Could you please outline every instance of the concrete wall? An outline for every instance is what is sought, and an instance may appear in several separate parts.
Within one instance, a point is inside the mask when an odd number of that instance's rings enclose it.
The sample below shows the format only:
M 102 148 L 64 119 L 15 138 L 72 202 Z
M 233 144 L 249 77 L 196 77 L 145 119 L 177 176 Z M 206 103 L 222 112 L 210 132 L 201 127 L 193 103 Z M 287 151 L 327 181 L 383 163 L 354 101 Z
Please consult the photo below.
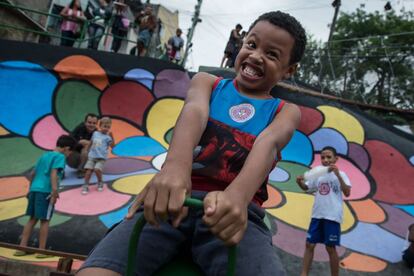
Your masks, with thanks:
M 15 27 L 22 28 L 30 29 L 38 31 L 42 31 L 46 21 L 46 16 L 30 12 L 25 12 L 2 6 L 0 6 L 0 24 L 10 25 Z M 0 37 L 2 38 L 14 40 L 24 41 L 39 42 L 39 35 L 34 33 L 15 29 L 11 28 L 0 28 Z M 48 11 L 49 0 L 32 0 L 28 1 L 20 0 L 16 0 L 12 1 L 0 1 L 20 6 L 28 7 L 44 12 Z

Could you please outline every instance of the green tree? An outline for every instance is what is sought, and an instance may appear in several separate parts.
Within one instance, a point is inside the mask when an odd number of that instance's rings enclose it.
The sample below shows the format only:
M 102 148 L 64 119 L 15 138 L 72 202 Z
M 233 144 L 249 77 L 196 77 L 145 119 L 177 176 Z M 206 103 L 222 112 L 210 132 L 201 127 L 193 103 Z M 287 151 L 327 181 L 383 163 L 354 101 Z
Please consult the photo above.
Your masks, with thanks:
M 335 32 L 330 43 L 322 43 L 310 37 L 307 49 L 299 71 L 300 79 L 304 81 L 328 90 L 339 96 L 372 104 L 377 104 L 402 108 L 414 108 L 414 35 L 413 12 L 402 10 L 398 14 L 392 10 L 384 14 L 379 12 L 369 13 L 362 9 L 357 9 L 354 13 L 341 13 L 337 21 Z

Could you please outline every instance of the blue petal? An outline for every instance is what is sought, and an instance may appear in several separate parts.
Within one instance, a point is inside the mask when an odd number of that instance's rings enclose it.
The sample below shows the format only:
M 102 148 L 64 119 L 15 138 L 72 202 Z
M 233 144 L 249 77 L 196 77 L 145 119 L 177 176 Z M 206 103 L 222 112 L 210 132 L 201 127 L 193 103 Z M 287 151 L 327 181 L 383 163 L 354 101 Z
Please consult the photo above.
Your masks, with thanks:
M 155 76 L 150 72 L 146 70 L 142 69 L 132 69 L 125 74 L 124 79 L 128 80 L 132 80 L 140 83 L 147 87 L 150 90 L 152 90 L 152 87 Z
M 395 263 L 401 261 L 402 254 L 401 252 L 405 242 L 405 240 L 383 229 L 376 224 L 372 224 L 359 222 L 355 228 L 352 231 L 341 236 L 341 245 L 355 251 L 380 258 L 389 262 Z
M 348 151 L 348 143 L 344 136 L 340 133 L 333 129 L 327 128 L 321 128 L 309 136 L 309 137 L 312 142 L 315 151 L 321 151 L 324 147 L 329 146 L 335 148 L 337 152 L 346 155 Z
M 288 180 L 289 178 L 289 173 L 283 169 L 278 167 L 274 168 L 276 169 L 273 169 L 269 176 L 269 180 L 271 181 L 278 182 L 284 182 Z
M 162 153 L 167 150 L 158 142 L 151 138 L 144 136 L 138 136 L 136 137 L 130 137 L 125 139 L 116 145 L 113 150 L 113 153 L 119 156 L 155 156 Z
M 57 83 L 56 77 L 40 65 L 22 61 L 10 61 L 0 63 L 0 97 L 2 104 L 0 111 L 0 124 L 10 131 L 23 136 L 28 136 L 34 123 L 40 118 L 52 112 L 52 104 L 53 92 Z
M 310 141 L 307 136 L 302 133 L 296 130 L 290 141 L 287 145 L 282 151 L 282 160 L 287 161 L 299 163 L 309 167 L 313 159 L 313 149 Z

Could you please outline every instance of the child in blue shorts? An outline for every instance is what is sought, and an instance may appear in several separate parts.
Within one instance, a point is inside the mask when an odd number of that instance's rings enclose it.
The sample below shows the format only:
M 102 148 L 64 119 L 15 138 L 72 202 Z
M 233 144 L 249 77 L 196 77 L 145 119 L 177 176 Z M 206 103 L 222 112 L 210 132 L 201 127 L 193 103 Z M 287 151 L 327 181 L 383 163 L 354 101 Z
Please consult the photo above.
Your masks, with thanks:
M 163 265 L 169 262 L 182 248 L 183 243 L 190 246 L 193 260 L 206 275 L 225 275 L 227 268 L 227 245 L 237 245 L 236 275 L 284 275 L 284 270 L 272 245 L 272 236 L 264 221 L 265 211 L 260 207 L 267 198 L 267 177 L 280 158 L 280 152 L 289 141 L 300 122 L 300 112 L 297 106 L 272 97 L 270 91 L 280 80 L 291 77 L 294 73 L 305 49 L 306 37 L 304 29 L 296 19 L 279 11 L 263 14 L 251 26 L 236 60 L 235 67 L 236 77 L 232 79 L 222 79 L 206 73 L 197 73 L 192 79 L 182 111 L 176 124 L 166 159 L 161 169 L 134 200 L 124 221 L 114 227 L 94 249 L 77 275 L 122 275 L 126 270 L 129 240 L 132 228 L 139 216 L 143 214 L 148 222 L 142 231 L 138 249 L 135 272 L 139 275 L 151 275 Z M 196 210 L 183 207 L 185 197 L 190 195 L 203 200 L 204 210 Z
M 343 202 L 342 193 L 346 196 L 350 196 L 351 185 L 350 180 L 344 172 L 338 170 L 335 164 L 338 159 L 336 149 L 332 147 L 324 147 L 321 152 L 321 161 L 322 165 L 329 168 L 328 173 L 310 181 L 305 181 L 304 176 L 298 176 L 296 182 L 304 190 L 308 192 L 315 192 L 315 199 L 312 211 L 312 217 L 308 232 L 301 276 L 308 275 L 313 258 L 314 250 L 317 243 L 324 243 L 329 256 L 331 271 L 331 275 L 339 275 L 339 261 L 335 246 L 340 246 L 340 233 L 341 235 L 340 225 L 343 219 Z
M 40 221 L 39 244 L 39 249 L 45 249 L 48 234 L 49 222 L 53 213 L 54 205 L 59 197 L 58 190 L 59 181 L 62 179 L 66 163 L 65 159 L 72 151 L 76 144 L 76 140 L 70 136 L 63 135 L 58 138 L 54 151 L 50 151 L 43 154 L 38 160 L 30 175 L 31 182 L 28 196 L 28 204 L 26 214 L 31 217 L 24 227 L 20 244 L 20 246 L 27 246 L 30 237 L 34 227 L 39 219 Z M 13 254 L 16 256 L 23 256 L 29 254 L 24 251 L 18 250 Z M 42 254 L 36 254 L 36 258 L 44 258 L 49 256 Z

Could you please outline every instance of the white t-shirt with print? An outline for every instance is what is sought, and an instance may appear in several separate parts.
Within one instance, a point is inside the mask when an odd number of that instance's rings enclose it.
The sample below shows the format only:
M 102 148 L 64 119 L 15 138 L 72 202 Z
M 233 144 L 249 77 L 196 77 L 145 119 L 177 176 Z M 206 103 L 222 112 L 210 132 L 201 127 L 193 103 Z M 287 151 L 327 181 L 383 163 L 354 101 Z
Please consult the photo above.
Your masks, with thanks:
M 343 199 L 342 192 L 339 180 L 333 171 L 320 177 L 315 180 L 309 181 L 304 182 L 309 188 L 307 192 L 315 192 L 315 199 L 312 212 L 312 218 L 322 219 L 326 219 L 342 223 L 343 217 Z M 339 172 L 343 180 L 346 185 L 351 186 L 350 180 L 344 172 L 340 171 Z

